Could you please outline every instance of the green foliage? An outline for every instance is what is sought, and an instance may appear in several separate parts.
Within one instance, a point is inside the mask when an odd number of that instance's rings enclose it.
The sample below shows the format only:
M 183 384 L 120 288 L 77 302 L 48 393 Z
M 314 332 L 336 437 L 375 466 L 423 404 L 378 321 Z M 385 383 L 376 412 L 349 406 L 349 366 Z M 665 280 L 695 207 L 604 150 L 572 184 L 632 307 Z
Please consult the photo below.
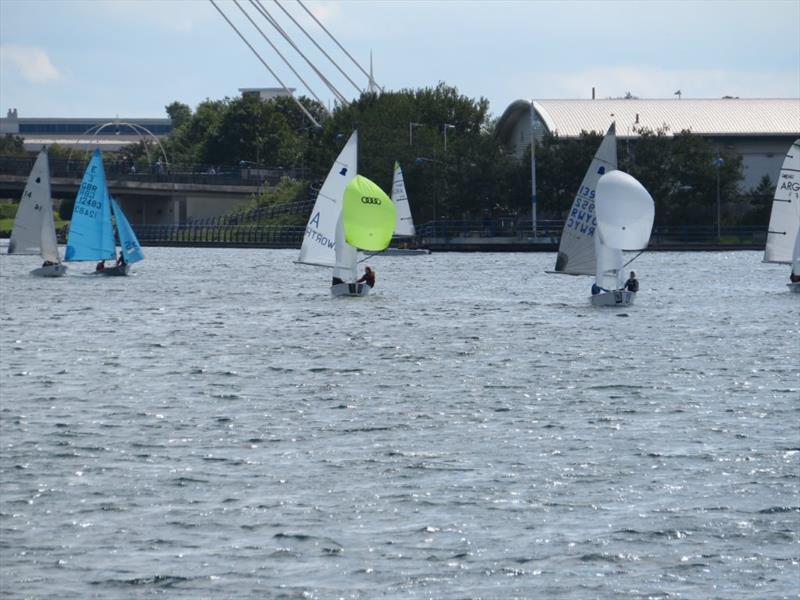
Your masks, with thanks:
M 73 211 L 75 202 L 75 198 L 68 199 L 62 200 L 58 208 L 58 214 L 60 218 L 65 221 L 70 221 L 72 216 Z
M 24 139 L 23 137 L 11 134 L 5 134 L 0 137 L 0 154 L 9 155 L 22 155 L 26 154 L 24 147 Z
M 175 101 L 165 107 L 166 112 L 172 123 L 173 128 L 177 129 L 189 121 L 193 115 L 191 109 L 188 105 Z

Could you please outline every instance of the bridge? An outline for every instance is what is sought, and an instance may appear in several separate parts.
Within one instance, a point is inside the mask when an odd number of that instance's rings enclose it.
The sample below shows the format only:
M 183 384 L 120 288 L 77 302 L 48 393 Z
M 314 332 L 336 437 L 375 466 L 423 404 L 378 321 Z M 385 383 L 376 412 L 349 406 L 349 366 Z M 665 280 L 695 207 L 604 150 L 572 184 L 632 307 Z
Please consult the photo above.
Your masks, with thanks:
M 283 177 L 302 178 L 309 176 L 306 170 L 265 168 L 251 165 L 241 165 L 234 167 L 215 167 L 208 165 L 163 165 L 157 162 L 145 171 L 128 162 L 118 161 L 104 164 L 110 194 L 118 201 L 134 225 L 171 225 L 212 218 L 225 214 L 264 190 L 277 184 Z M 86 166 L 83 158 L 50 159 L 51 186 L 53 198 L 72 199 L 76 196 Z M 0 195 L 16 199 L 21 197 L 36 156 L 0 156 Z

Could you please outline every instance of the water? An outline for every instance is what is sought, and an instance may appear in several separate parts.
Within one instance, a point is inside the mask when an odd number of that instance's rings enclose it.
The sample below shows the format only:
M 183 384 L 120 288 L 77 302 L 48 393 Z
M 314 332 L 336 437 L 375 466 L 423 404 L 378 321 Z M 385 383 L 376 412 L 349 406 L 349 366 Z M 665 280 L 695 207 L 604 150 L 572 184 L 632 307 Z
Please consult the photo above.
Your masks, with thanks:
M 553 254 L 445 254 L 370 259 L 378 274 L 376 294 L 363 300 L 329 298 L 327 271 L 292 264 L 296 251 L 146 248 L 147 258 L 128 279 L 86 277 L 93 264 L 75 264 L 69 277 L 48 281 L 27 276 L 36 258 L 0 256 L 0 394 L 0 578 L 3 597 L 12 598 L 617 598 L 790 598 L 798 594 L 800 533 L 800 377 L 800 297 L 787 293 L 788 267 L 760 264 L 760 253 L 647 253 L 635 262 L 642 288 L 636 307 L 593 310 L 588 302 L 589 279 L 543 274 L 555 262 Z

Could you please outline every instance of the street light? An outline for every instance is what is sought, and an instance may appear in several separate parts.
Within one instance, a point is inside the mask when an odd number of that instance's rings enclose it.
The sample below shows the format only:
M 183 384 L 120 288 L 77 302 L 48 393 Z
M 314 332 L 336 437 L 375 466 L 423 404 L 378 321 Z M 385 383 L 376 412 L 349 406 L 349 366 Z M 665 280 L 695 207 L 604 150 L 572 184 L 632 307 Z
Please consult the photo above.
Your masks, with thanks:
M 713 163 L 716 168 L 716 202 L 717 214 L 716 218 L 717 232 L 717 238 L 718 242 L 721 241 L 721 211 L 720 188 L 720 168 L 724 163 L 724 162 L 719 153 L 719 148 L 717 148 L 717 153 Z
M 444 123 L 446 124 L 443 124 L 444 146 L 444 151 L 446 154 L 447 150 L 447 130 L 450 129 L 455 129 L 456 125 Z
M 414 127 L 424 126 L 424 124 L 415 122 L 409 122 L 409 145 L 413 147 L 413 131 Z
M 438 167 L 434 166 L 435 171 L 434 174 L 435 179 L 434 190 L 433 216 L 434 228 L 434 237 L 436 236 L 437 218 L 438 192 Z M 415 164 L 420 165 L 427 161 L 435 164 L 433 165 L 444 165 L 442 161 L 433 158 L 423 157 L 416 157 Z

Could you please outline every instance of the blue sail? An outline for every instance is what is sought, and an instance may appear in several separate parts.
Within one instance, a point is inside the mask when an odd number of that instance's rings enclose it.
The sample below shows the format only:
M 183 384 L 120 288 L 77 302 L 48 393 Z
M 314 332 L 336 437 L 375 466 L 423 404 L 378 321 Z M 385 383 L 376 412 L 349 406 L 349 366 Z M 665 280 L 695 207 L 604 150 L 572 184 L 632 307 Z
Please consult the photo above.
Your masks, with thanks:
M 91 261 L 113 259 L 115 255 L 115 243 L 112 225 L 110 200 L 100 150 L 94 152 L 85 172 L 76 198 L 70 225 L 65 256 L 65 261 Z
M 122 255 L 126 263 L 133 263 L 143 260 L 144 256 L 138 240 L 126 217 L 116 201 L 111 197 L 113 213 L 116 221 L 117 231 L 119 237 Z

